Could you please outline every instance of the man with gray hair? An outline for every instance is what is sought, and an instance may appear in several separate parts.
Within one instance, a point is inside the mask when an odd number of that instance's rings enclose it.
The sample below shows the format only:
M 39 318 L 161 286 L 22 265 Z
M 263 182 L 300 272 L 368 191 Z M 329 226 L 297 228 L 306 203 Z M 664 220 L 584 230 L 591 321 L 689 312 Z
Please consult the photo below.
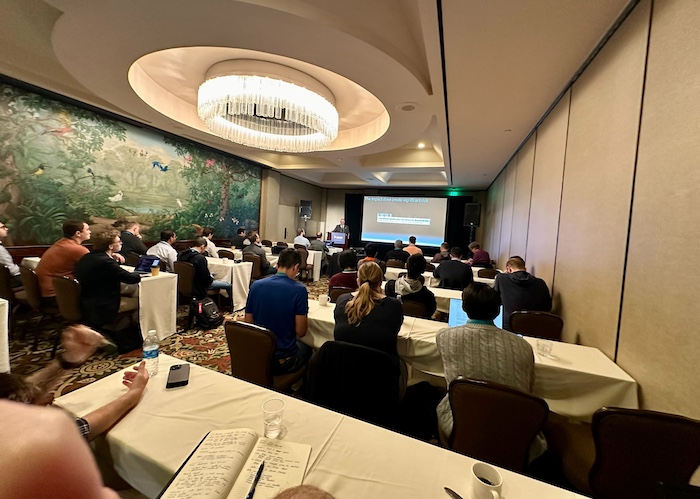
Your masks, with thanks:
M 401 261 L 405 264 L 410 256 L 408 252 L 404 251 L 403 244 L 402 240 L 396 240 L 394 244 L 394 248 L 386 253 L 385 258 L 387 262 L 392 259 Z

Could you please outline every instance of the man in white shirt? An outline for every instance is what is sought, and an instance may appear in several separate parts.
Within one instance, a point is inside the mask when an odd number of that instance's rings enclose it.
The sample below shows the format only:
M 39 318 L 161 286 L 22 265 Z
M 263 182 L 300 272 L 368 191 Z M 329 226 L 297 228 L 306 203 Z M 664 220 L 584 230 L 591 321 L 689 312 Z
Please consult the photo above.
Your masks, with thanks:
M 15 264 L 11 256 L 7 250 L 2 244 L 2 240 L 6 238 L 9 229 L 4 223 L 0 222 L 0 265 L 4 266 L 10 271 L 12 287 L 22 287 L 22 282 L 20 276 L 20 271 L 19 266 Z
M 167 271 L 170 272 L 175 272 L 174 265 L 175 261 L 177 261 L 177 252 L 172 246 L 176 240 L 176 235 L 173 230 L 169 229 L 161 231 L 159 242 L 148 249 L 146 253 L 147 255 L 156 256 L 166 263 Z
M 206 256 L 218 258 L 218 250 L 214 242 L 212 241 L 214 232 L 213 228 L 208 227 L 203 229 L 202 235 L 207 241 L 207 249 L 205 250 Z
M 310 242 L 305 236 L 305 231 L 302 227 L 297 230 L 297 235 L 294 240 L 294 244 L 297 245 L 295 244 L 303 245 L 308 250 L 310 246 Z

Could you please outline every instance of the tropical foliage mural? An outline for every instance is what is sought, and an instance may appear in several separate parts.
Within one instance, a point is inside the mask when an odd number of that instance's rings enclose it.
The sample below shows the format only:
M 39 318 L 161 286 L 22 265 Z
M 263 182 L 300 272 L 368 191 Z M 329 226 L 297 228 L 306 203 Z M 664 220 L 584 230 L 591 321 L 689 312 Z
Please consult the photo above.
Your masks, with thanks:
M 119 220 L 139 220 L 146 239 L 157 239 L 162 228 L 173 228 L 181 239 L 192 237 L 196 225 L 215 228 L 215 237 L 230 237 L 238 226 L 258 229 L 262 168 L 246 160 L 222 153 L 216 153 L 185 140 L 173 140 L 110 118 L 8 85 L 0 85 L 0 218 L 10 226 L 13 244 L 49 244 L 61 236 L 61 224 L 67 219 L 83 219 L 94 225 L 110 225 Z

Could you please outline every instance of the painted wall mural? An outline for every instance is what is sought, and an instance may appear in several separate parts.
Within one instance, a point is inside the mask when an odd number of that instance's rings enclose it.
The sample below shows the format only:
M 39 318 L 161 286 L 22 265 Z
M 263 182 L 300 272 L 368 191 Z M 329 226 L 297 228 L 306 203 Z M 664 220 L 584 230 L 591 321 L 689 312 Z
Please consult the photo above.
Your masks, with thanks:
M 161 229 L 172 228 L 182 240 L 193 236 L 196 225 L 215 228 L 215 237 L 230 237 L 239 226 L 257 230 L 259 221 L 262 168 L 246 160 L 222 153 L 216 153 L 185 140 L 174 140 L 134 126 L 8 85 L 0 85 L 0 218 L 11 227 L 12 244 L 50 244 L 61 236 L 61 224 L 68 219 L 88 220 L 94 230 L 111 225 L 118 220 L 139 220 L 146 240 L 158 240 Z

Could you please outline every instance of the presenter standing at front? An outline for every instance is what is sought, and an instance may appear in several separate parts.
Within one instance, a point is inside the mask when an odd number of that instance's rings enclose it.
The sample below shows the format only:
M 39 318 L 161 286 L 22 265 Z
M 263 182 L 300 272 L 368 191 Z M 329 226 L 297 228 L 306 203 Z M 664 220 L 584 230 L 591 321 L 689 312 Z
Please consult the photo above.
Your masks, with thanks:
M 349 234 L 349 228 L 350 227 L 345 224 L 345 219 L 341 218 L 338 225 L 334 228 L 333 232 L 344 232 L 345 234 Z

